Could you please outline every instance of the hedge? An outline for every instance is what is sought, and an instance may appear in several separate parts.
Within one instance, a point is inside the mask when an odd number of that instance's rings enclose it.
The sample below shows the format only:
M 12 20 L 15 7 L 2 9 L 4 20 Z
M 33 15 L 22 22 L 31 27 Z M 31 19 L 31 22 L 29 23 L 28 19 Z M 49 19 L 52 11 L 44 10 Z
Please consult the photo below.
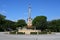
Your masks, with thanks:
M 38 34 L 46 34 L 48 33 L 44 31 L 42 32 L 38 32 Z
M 25 34 L 25 32 L 17 32 L 17 34 Z
M 10 32 L 10 34 L 16 34 L 16 31 L 12 31 L 14 32 Z
M 37 34 L 37 32 L 32 32 L 29 34 Z

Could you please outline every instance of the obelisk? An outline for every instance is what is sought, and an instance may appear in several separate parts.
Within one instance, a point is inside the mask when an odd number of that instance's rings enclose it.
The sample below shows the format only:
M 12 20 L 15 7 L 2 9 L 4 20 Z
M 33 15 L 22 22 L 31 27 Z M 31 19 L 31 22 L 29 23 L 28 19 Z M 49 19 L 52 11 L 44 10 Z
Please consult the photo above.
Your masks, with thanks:
M 27 26 L 28 28 L 32 28 L 32 23 L 31 12 L 31 5 L 29 3 L 28 11 L 28 15 Z

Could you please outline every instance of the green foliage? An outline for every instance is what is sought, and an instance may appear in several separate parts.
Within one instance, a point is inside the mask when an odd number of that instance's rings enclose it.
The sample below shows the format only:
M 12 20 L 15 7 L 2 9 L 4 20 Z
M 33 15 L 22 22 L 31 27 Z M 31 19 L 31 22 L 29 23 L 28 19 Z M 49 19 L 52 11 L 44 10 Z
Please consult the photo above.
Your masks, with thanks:
M 7 31 L 8 28 L 12 29 L 16 29 L 15 24 L 15 22 L 5 19 L 7 17 L 1 14 L 0 15 L 0 31 L 3 31 L 1 30 L 6 31 Z
M 4 21 L 5 19 L 7 17 L 1 14 L 0 15 L 0 26 L 1 26 L 6 22 Z
M 47 24 L 47 17 L 43 16 L 36 16 L 33 21 L 32 24 L 33 22 L 33 26 L 34 26 L 38 29 L 44 30 L 45 28 L 46 30 Z
M 47 21 L 47 17 L 45 16 L 37 16 L 33 19 L 32 24 L 33 24 L 33 28 L 40 30 L 42 30 L 42 31 L 46 29 L 53 32 L 60 32 L 60 19 L 49 21 Z M 22 28 L 27 25 L 24 19 L 21 19 L 16 22 L 10 20 L 4 19 L 7 17 L 1 14 L 0 15 L 0 31 L 7 31 L 13 29 L 11 30 L 16 30 L 17 27 L 21 27 Z M 9 29 L 8 30 L 8 28 L 9 28 Z
M 17 32 L 17 34 L 25 34 L 25 32 Z
M 12 31 L 14 32 L 10 32 L 10 34 L 16 34 L 16 31 Z
M 60 19 L 56 19 L 58 20 L 53 20 L 48 22 L 48 29 L 49 29 L 53 32 L 60 32 Z
M 37 32 L 32 32 L 29 34 L 37 34 Z
M 7 28 L 16 29 L 15 22 L 9 20 L 5 20 L 5 28 Z
M 25 20 L 21 19 L 22 20 L 18 20 L 16 23 L 17 28 L 18 27 L 22 27 L 22 29 L 25 25 L 26 27 L 26 23 Z
M 2 27 L 6 26 L 4 25 L 5 23 L 5 19 L 7 17 L 1 14 L 0 15 L 0 31 L 4 31 L 4 29 Z
M 17 34 L 15 33 L 20 34 L 25 34 L 25 32 L 21 32 L 11 31 L 10 34 Z
M 45 31 L 41 31 L 43 32 L 38 32 L 38 34 L 47 34 L 47 32 Z
M 47 34 L 51 34 L 51 31 L 50 31 L 48 32 L 47 33 Z
M 0 15 L 0 20 L 5 20 L 6 16 L 5 16 L 1 14 Z

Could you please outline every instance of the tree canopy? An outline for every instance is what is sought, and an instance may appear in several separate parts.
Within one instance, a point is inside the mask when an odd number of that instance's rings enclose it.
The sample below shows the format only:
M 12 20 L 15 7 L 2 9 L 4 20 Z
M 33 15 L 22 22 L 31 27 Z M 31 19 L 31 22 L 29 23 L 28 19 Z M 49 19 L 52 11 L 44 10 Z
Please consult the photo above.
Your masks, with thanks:
M 52 31 L 59 32 L 60 30 L 60 19 L 56 19 L 58 20 L 53 20 L 48 22 L 48 29 L 50 29 Z
M 53 20 L 49 21 L 47 21 L 47 17 L 45 16 L 37 16 L 33 19 L 32 24 L 34 29 L 42 30 L 42 31 L 46 29 L 51 31 L 54 32 L 60 32 L 60 19 Z M 1 14 L 0 15 L 0 31 L 5 31 L 12 30 L 16 30 L 17 27 L 21 27 L 22 28 L 27 26 L 26 21 L 23 19 L 18 20 L 17 22 L 9 20 L 6 19 L 6 16 L 5 16 Z
M 47 17 L 45 16 L 36 16 L 33 20 L 32 24 L 33 22 L 33 26 L 37 27 L 36 28 L 36 29 L 40 29 L 41 30 L 46 29 L 47 25 Z
M 5 16 L 1 14 L 0 15 L 0 20 L 5 20 L 6 16 Z
M 17 27 L 22 27 L 22 29 L 25 25 L 26 27 L 26 23 L 24 19 L 21 19 L 17 21 L 16 24 Z

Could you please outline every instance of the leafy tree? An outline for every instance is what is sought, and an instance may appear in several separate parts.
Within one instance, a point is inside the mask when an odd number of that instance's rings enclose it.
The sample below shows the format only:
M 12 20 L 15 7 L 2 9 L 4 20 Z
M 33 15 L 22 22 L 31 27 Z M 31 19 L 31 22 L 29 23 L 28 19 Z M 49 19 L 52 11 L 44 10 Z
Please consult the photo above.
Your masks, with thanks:
M 8 28 L 8 30 L 11 29 L 16 29 L 15 26 L 15 22 L 5 19 L 7 17 L 1 14 L 0 15 L 0 31 L 6 31 Z
M 6 16 L 5 16 L 1 14 L 0 15 L 0 20 L 5 20 Z
M 1 14 L 0 15 L 0 27 L 3 23 L 4 25 L 4 21 L 5 19 L 7 17 Z
M 5 20 L 5 24 L 4 29 L 12 30 L 16 29 L 15 22 L 9 20 Z
M 16 26 L 19 27 L 24 28 L 22 27 L 26 26 L 26 23 L 24 19 L 21 19 L 16 22 Z
M 52 31 L 59 32 L 60 30 L 60 19 L 56 19 L 58 20 L 53 20 L 48 22 L 48 29 L 50 29 Z
M 43 16 L 36 16 L 33 21 L 32 24 L 33 22 L 33 26 L 36 26 L 34 28 L 38 29 L 43 30 L 47 28 L 47 17 Z
M 2 26 L 3 27 L 5 23 L 5 19 L 7 17 L 1 14 L 0 15 L 0 30 L 1 32 L 3 30 Z

